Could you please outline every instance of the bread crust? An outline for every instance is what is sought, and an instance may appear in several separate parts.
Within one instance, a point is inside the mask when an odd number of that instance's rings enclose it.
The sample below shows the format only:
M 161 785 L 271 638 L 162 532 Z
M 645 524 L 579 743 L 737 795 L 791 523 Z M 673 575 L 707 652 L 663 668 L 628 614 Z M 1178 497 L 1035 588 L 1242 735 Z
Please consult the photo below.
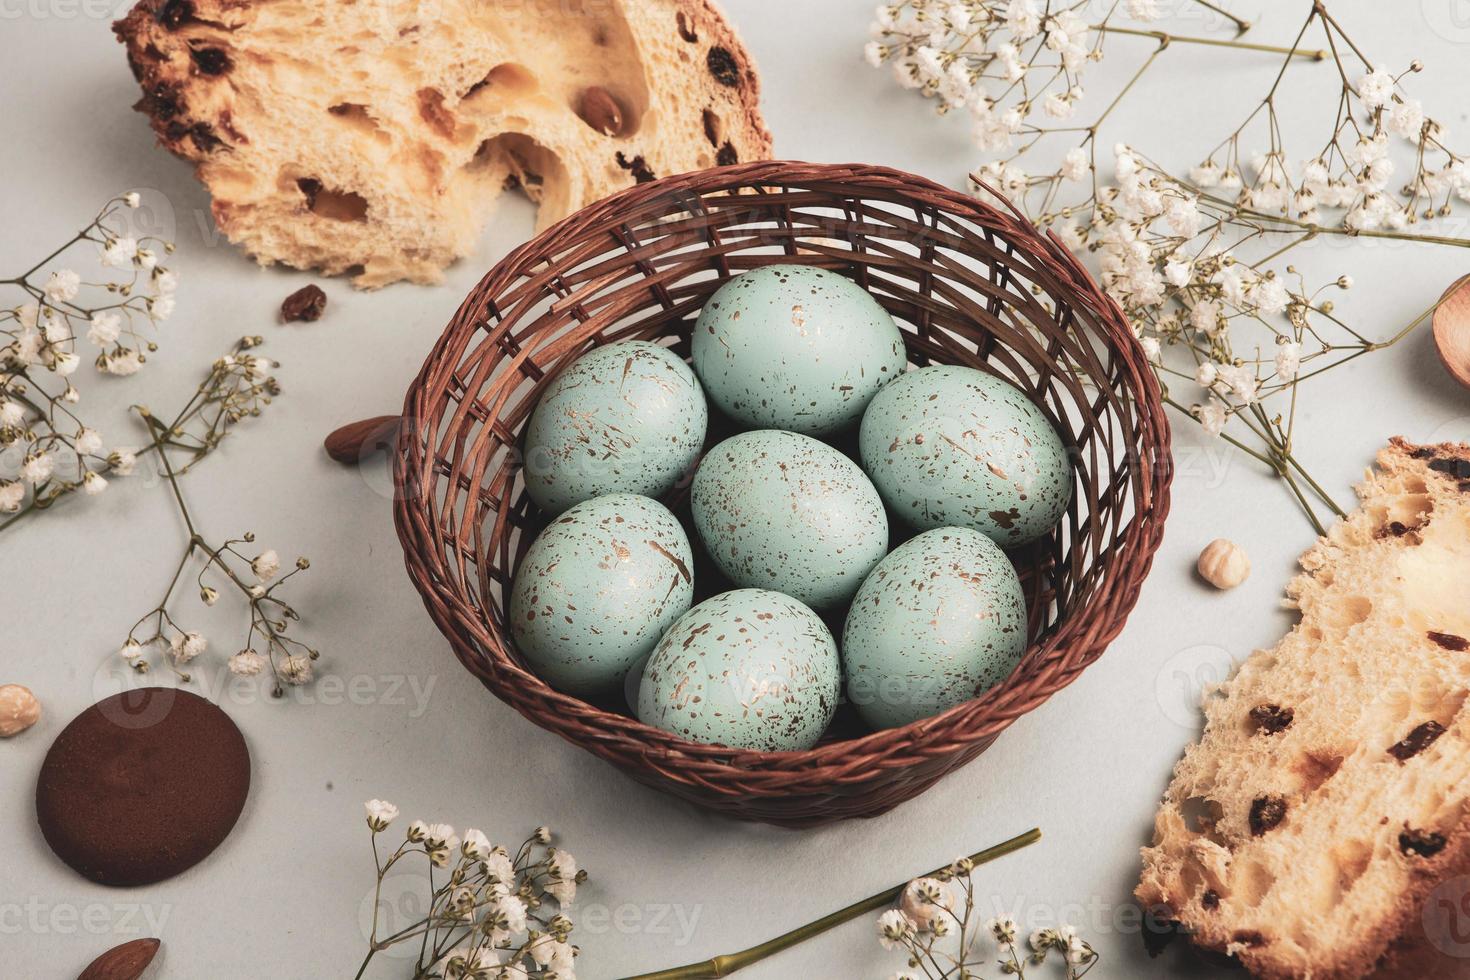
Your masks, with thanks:
M 1135 896 L 1158 917 L 1175 924 L 1198 948 L 1233 959 L 1261 980 L 1342 980 L 1470 977 L 1470 796 L 1459 772 L 1449 774 L 1449 789 L 1437 789 L 1446 773 L 1408 777 L 1420 795 L 1450 792 L 1443 801 L 1388 798 L 1389 786 L 1412 766 L 1460 766 L 1470 728 L 1463 672 L 1438 672 L 1445 685 L 1437 696 L 1393 715 L 1393 726 L 1363 741 L 1367 769 L 1348 751 L 1349 776 L 1335 776 L 1345 759 L 1335 757 L 1304 792 L 1296 792 L 1283 772 L 1308 743 L 1289 743 L 1277 704 L 1261 716 L 1271 724 L 1244 735 L 1242 709 L 1276 691 L 1285 702 L 1299 697 L 1296 725 L 1312 724 L 1313 697 L 1300 691 L 1285 691 L 1303 665 L 1333 664 L 1312 650 L 1351 651 L 1353 642 L 1330 631 L 1345 590 L 1361 589 L 1363 567 L 1391 579 L 1381 602 L 1392 603 L 1392 589 L 1408 590 L 1410 614 L 1423 611 L 1433 631 L 1437 607 L 1459 606 L 1458 592 L 1448 601 L 1417 581 L 1411 554 L 1435 529 L 1434 572 L 1470 576 L 1470 548 L 1456 550 L 1470 524 L 1470 445 L 1416 446 L 1397 436 L 1378 456 L 1378 468 L 1361 487 L 1362 506 L 1302 555 L 1303 572 L 1287 587 L 1288 603 L 1303 610 L 1303 620 L 1275 650 L 1254 653 L 1228 682 L 1206 696 L 1206 733 L 1179 764 L 1156 820 L 1154 843 L 1143 850 L 1144 868 Z M 1354 918 L 1341 937 L 1324 940 L 1335 924 L 1306 912 L 1261 920 L 1259 910 L 1271 889 L 1294 889 L 1307 895 L 1338 894 L 1342 903 L 1354 902 L 1351 889 L 1371 877 L 1374 887 L 1393 881 L 1397 890 Z M 1308 844 L 1358 846 L 1352 822 L 1314 823 L 1311 815 L 1347 805 L 1364 806 L 1362 821 L 1373 825 L 1378 847 L 1357 852 L 1356 877 L 1317 880 L 1342 871 L 1336 857 L 1305 870 L 1280 866 L 1289 853 L 1303 867 L 1318 854 L 1291 852 Z M 1400 826 L 1387 815 L 1421 804 L 1434 811 L 1432 853 L 1419 853 L 1400 836 L 1426 834 L 1431 828 Z M 1423 747 L 1408 745 L 1395 763 L 1394 739 L 1432 710 L 1441 712 L 1443 732 Z M 1282 787 L 1281 813 L 1302 821 L 1276 838 L 1279 816 L 1271 806 L 1251 810 L 1249 826 L 1242 808 L 1262 785 Z M 1425 659 L 1470 657 L 1462 636 L 1432 632 Z M 1424 623 L 1397 623 L 1401 645 L 1423 644 Z M 1318 685 L 1364 686 L 1355 662 L 1352 677 L 1310 674 Z M 1441 914 L 1462 915 L 1465 936 L 1445 935 Z M 1338 794 L 1317 792 L 1333 778 L 1357 780 L 1355 796 L 1336 783 Z M 1441 885 L 1457 891 L 1452 910 L 1442 907 Z M 1375 862 L 1386 862 L 1379 877 L 1368 874 Z M 1356 696 L 1366 699 L 1384 694 L 1367 689 Z M 1323 935 L 1305 935 L 1298 930 L 1320 928 Z M 1323 826 L 1341 831 L 1314 837 Z M 1257 892 L 1234 903 L 1231 894 Z M 1397 848 L 1383 848 L 1383 839 L 1397 840 Z
M 196 174 L 211 190 L 213 216 L 225 235 L 265 264 L 276 262 L 335 274 L 363 266 L 354 283 L 372 288 L 401 278 L 434 283 L 446 265 L 472 250 L 492 200 L 502 188 L 528 176 L 527 193 L 542 204 L 539 228 L 634 182 L 705 166 L 770 158 L 773 144 L 760 110 L 760 80 L 750 53 L 712 0 L 602 0 L 586 14 L 578 6 L 592 0 L 519 0 L 504 10 L 551 2 L 578 28 L 606 17 L 616 35 L 606 52 L 608 73 L 624 71 L 626 87 L 646 103 L 639 107 L 640 129 L 627 136 L 596 131 L 575 117 L 581 111 L 568 95 L 538 100 L 531 120 L 509 114 L 518 126 L 479 121 L 482 130 L 471 136 L 466 100 L 477 84 L 450 91 L 441 84 L 419 88 L 419 117 L 406 123 L 429 130 L 421 139 L 397 121 L 381 126 L 392 134 L 396 160 L 423 158 L 429 162 L 408 174 L 382 173 L 386 187 L 372 186 L 374 160 L 337 168 L 351 171 L 358 184 L 315 196 L 309 188 L 332 176 L 298 158 L 290 140 L 257 138 L 300 109 L 291 83 L 267 79 L 249 92 L 234 83 L 249 72 L 252 82 L 285 65 L 335 58 L 334 51 L 358 50 L 318 25 L 320 36 L 266 41 L 296 47 L 281 57 L 260 55 L 262 24 L 283 16 L 279 0 L 142 0 L 113 26 L 144 94 L 136 107 L 147 116 L 161 146 L 195 164 Z M 446 19 L 471 8 L 482 18 L 502 18 L 521 34 L 508 35 L 500 49 L 529 64 L 563 43 L 552 17 L 536 36 L 538 17 L 507 14 L 497 5 L 465 7 L 475 0 L 431 0 Z M 417 21 L 385 39 L 375 13 L 397 5 L 353 5 L 324 0 L 319 25 L 354 17 L 372 41 L 401 48 L 414 42 Z M 524 132 L 528 151 L 543 156 L 550 173 L 531 173 L 517 151 L 498 148 L 481 186 L 468 189 L 456 183 L 497 136 Z M 300 135 L 303 153 L 351 163 L 353 148 L 334 131 Z M 450 35 L 435 35 L 442 72 L 469 70 Z M 545 79 L 561 86 L 599 81 L 596 70 L 560 72 L 551 63 Z M 285 176 L 298 162 L 308 186 L 298 195 Z M 288 105 L 263 105 L 260 91 L 273 85 Z M 274 199 L 262 188 L 273 180 L 282 186 Z M 443 24 L 426 19 L 426 37 Z M 336 154 L 327 152 L 333 139 L 343 143 Z M 398 77 L 382 86 L 409 84 Z

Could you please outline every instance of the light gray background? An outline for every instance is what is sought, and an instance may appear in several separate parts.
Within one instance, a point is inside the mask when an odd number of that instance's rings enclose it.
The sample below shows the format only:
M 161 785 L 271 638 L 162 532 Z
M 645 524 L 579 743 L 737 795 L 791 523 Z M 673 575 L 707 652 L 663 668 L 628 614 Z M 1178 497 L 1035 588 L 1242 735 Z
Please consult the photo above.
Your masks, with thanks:
M 171 501 L 150 477 L 121 480 L 100 500 L 75 500 L 0 539 L 0 681 L 29 684 L 46 704 L 41 724 L 0 748 L 0 962 L 7 977 L 71 977 L 99 951 L 136 935 L 162 935 L 161 977 L 350 977 L 365 948 L 358 915 L 373 882 L 360 801 L 377 795 L 398 802 L 406 815 L 475 826 L 508 843 L 545 821 L 595 876 L 582 893 L 580 976 L 604 980 L 740 949 L 940 863 L 1039 824 L 1046 840 L 978 875 L 985 902 L 1030 924 L 1073 921 L 1105 956 L 1097 976 L 1207 975 L 1178 952 L 1150 964 L 1126 910 L 1158 796 L 1195 726 L 1194 691 L 1289 625 L 1277 600 L 1310 533 L 1283 489 L 1243 458 L 1178 427 L 1180 473 L 1165 543 L 1127 629 L 1097 666 L 1007 732 L 980 761 L 889 816 L 802 833 L 731 823 L 655 793 L 527 722 L 492 697 L 458 665 L 406 579 L 379 466 L 361 474 L 328 463 L 319 443 L 336 424 L 397 409 L 407 384 L 460 299 L 490 264 L 531 231 L 531 206 L 507 198 L 477 256 L 452 269 L 442 288 L 400 286 L 366 295 L 329 281 L 330 310 L 317 325 L 277 326 L 279 300 L 313 276 L 258 268 L 208 230 L 206 197 L 184 165 L 155 147 L 144 119 L 128 110 L 138 92 L 108 28 L 111 10 L 65 0 L 0 0 L 1 268 L 8 275 L 72 232 L 110 193 L 141 186 L 178 228 L 179 305 L 146 372 L 126 384 L 96 384 L 84 405 L 111 442 L 137 440 L 120 407 L 141 400 L 161 410 L 180 401 L 207 363 L 243 332 L 264 334 L 286 392 L 265 418 L 242 427 L 184 486 L 199 519 L 214 537 L 251 528 L 286 561 L 303 552 L 314 566 L 292 591 L 330 682 L 271 703 L 254 687 L 221 692 L 221 663 L 244 629 L 236 604 L 205 610 L 186 595 L 180 609 L 214 644 L 199 671 L 245 732 L 255 758 L 254 787 L 238 829 L 211 859 L 176 879 L 144 890 L 114 891 L 85 883 L 51 856 L 34 825 L 32 785 L 47 745 L 71 716 L 115 687 L 113 652 L 136 616 L 153 604 L 174 562 L 181 529 Z M 767 120 L 785 157 L 894 164 L 957 185 L 974 160 L 961 119 L 944 120 L 859 61 L 870 5 L 854 0 L 729 0 L 728 7 L 764 70 Z M 1424 330 L 1399 347 L 1311 383 L 1300 428 L 1300 453 L 1342 498 L 1387 436 L 1470 437 L 1470 398 L 1445 377 Z M 1234 124 L 1276 71 L 1275 58 L 1176 46 L 1111 124 L 1105 145 L 1124 137 L 1164 161 L 1187 165 Z M 1419 56 L 1428 68 L 1410 84 L 1465 146 L 1470 3 L 1333 0 L 1331 8 L 1379 60 L 1398 69 Z M 1339 304 L 1367 329 L 1391 333 L 1466 269 L 1466 255 L 1450 249 L 1330 241 L 1300 255 L 1299 264 L 1324 279 L 1351 270 L 1360 285 Z M 871 921 L 852 924 L 748 973 L 749 977 L 878 978 L 903 964 L 876 948 Z M 1255 574 L 1240 590 L 1217 595 L 1190 575 L 1199 548 L 1217 535 L 1233 538 L 1251 552 Z M 1257 40 L 1289 41 L 1307 3 L 1234 3 L 1260 23 Z M 1090 108 L 1151 42 L 1118 37 L 1089 79 Z M 1328 120 L 1283 105 L 1287 123 L 1321 141 Z M 1334 85 L 1327 65 L 1298 65 L 1299 76 Z M 1187 1 L 1179 31 L 1210 30 Z

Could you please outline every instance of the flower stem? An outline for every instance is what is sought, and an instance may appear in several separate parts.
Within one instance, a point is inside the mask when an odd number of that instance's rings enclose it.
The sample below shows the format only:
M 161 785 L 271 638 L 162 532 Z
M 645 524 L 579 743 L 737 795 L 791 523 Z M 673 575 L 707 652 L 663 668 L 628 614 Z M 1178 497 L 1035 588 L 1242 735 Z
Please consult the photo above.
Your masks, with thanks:
M 721 955 L 704 962 L 628 978 L 626 980 L 717 980 L 803 942 L 857 917 L 869 914 L 894 903 L 908 883 L 907 881 L 764 943 L 738 953 Z M 977 866 L 989 862 L 1035 843 L 1042 836 L 1039 829 L 1032 830 L 973 855 L 969 859 Z
M 1305 58 L 1315 61 L 1322 61 L 1328 58 L 1328 51 L 1317 49 L 1290 48 L 1242 41 L 1173 34 L 1169 32 L 1119 27 L 1108 24 L 1098 24 L 1091 27 L 1096 32 L 1154 38 L 1164 47 L 1172 43 L 1193 44 L 1267 52 Z

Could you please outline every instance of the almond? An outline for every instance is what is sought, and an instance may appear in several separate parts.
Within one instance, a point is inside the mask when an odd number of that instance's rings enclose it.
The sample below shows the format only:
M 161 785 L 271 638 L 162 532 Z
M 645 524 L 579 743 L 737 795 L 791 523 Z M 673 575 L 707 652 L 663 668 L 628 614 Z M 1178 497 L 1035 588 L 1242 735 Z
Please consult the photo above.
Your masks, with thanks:
M 380 450 L 390 448 L 396 444 L 400 416 L 392 415 L 361 420 L 339 428 L 326 437 L 324 444 L 327 454 L 335 461 L 348 464 L 355 464 Z
M 136 940 L 114 947 L 95 959 L 79 976 L 77 980 L 137 980 L 154 958 L 160 946 L 160 940 L 153 938 Z
M 624 113 L 617 100 L 605 89 L 599 86 L 587 88 L 582 94 L 578 108 L 578 114 L 590 127 L 606 136 L 613 137 L 621 135 L 624 127 Z
M 1442 296 L 1433 316 L 1433 334 L 1442 363 L 1448 371 L 1460 384 L 1470 387 L 1470 276 L 1465 276 L 1453 283 Z

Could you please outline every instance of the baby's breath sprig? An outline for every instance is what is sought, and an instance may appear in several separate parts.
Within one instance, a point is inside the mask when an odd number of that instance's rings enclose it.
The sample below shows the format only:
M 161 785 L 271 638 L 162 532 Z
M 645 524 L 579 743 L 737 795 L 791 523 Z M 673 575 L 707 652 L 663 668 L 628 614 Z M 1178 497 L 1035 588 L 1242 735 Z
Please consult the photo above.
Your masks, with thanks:
M 879 919 L 879 932 L 886 946 L 900 945 L 897 936 L 886 937 L 885 924 L 898 928 L 910 926 L 921 919 L 932 923 L 932 909 L 925 910 L 913 905 L 910 893 L 918 883 L 933 880 L 949 881 L 959 868 L 968 877 L 977 867 L 1033 844 L 1042 837 L 1039 829 L 1032 830 L 961 859 L 915 882 L 890 888 L 751 948 L 734 953 L 720 955 L 706 961 L 631 977 L 625 980 L 714 980 L 724 978 L 822 934 L 842 924 L 873 913 L 899 902 L 911 912 L 894 909 Z M 952 980 L 979 980 L 978 974 L 960 972 L 948 974 L 932 973 L 927 975 L 937 980 L 942 977 Z M 901 922 L 892 916 L 899 914 L 905 916 Z
M 896 974 L 894 980 L 982 980 L 981 970 L 993 962 L 1001 975 L 1025 977 L 1028 966 L 1040 966 L 1054 953 L 1065 968 L 1065 980 L 1079 980 L 1098 963 L 1098 953 L 1070 925 L 1034 930 L 1024 946 L 1018 937 L 1019 926 L 1013 919 L 1004 916 L 990 919 L 982 925 L 977 910 L 972 875 L 976 867 L 971 860 L 963 858 L 932 876 L 914 880 L 903 890 L 898 907 L 886 911 L 877 922 L 878 941 L 885 950 L 901 950 L 908 954 L 907 969 Z
M 375 798 L 364 804 L 377 874 L 368 951 L 354 977 L 361 980 L 376 955 L 399 943 L 419 947 L 411 980 L 575 980 L 574 959 L 579 950 L 568 941 L 574 927 L 568 912 L 578 886 L 588 879 L 571 854 L 553 845 L 551 830 L 541 826 L 513 852 L 494 844 L 479 830 L 466 829 L 462 841 L 450 824 L 411 822 L 401 843 L 385 856 L 379 838 L 400 814 L 395 805 Z M 381 920 L 383 882 L 397 864 L 421 855 L 428 895 L 426 915 L 389 934 Z M 435 871 L 447 871 L 447 877 L 439 880 Z
M 172 244 L 156 237 L 128 235 L 123 217 L 142 202 L 137 192 L 110 199 L 87 226 L 21 273 L 0 279 L 0 298 L 9 292 L 18 303 L 0 311 L 0 531 L 76 492 L 98 495 L 108 487 L 108 476 L 127 476 L 136 460 L 134 452 L 125 448 L 107 448 L 99 429 L 77 415 L 81 393 L 73 380 L 83 356 L 81 337 L 96 351 L 94 365 L 101 374 L 126 377 L 137 372 L 156 348 L 153 331 L 173 310 L 178 274 L 159 262 L 174 250 Z M 88 282 L 72 267 L 52 267 L 56 259 L 89 245 L 95 248 L 101 277 Z
M 1431 317 L 1432 306 L 1386 337 L 1353 327 L 1337 309 L 1334 298 L 1353 284 L 1346 273 L 1311 284 L 1288 260 L 1293 249 L 1329 235 L 1470 248 L 1470 239 L 1421 229 L 1470 197 L 1470 164 L 1446 142 L 1445 130 L 1403 86 L 1423 66 L 1416 60 L 1401 72 L 1377 64 L 1346 33 L 1322 0 L 1313 0 L 1290 49 L 1120 27 L 1117 14 L 1148 22 L 1160 16 L 1154 0 L 1119 0 L 1094 24 L 1081 19 L 1081 3 L 1039 7 L 1031 0 L 907 0 L 879 8 L 867 57 L 876 64 L 893 63 L 900 82 L 940 101 L 945 111 L 967 108 L 975 121 L 975 142 L 991 158 L 971 176 L 981 196 L 997 193 L 1068 245 L 1095 253 L 1103 286 L 1122 307 L 1157 372 L 1169 406 L 1257 460 L 1283 480 L 1319 534 L 1325 528 L 1319 510 L 1342 516 L 1342 509 L 1298 461 L 1295 426 L 1302 382 L 1350 360 L 1393 346 Z M 1100 152 L 1102 125 L 1171 46 L 1181 42 L 1275 50 L 1285 57 L 1256 109 L 1185 171 L 1154 161 L 1132 141 Z M 1333 123 L 1322 142 L 1291 150 L 1277 112 L 1296 59 L 1331 61 L 1339 83 L 1331 95 Z M 1081 97 L 1080 71 L 1085 61 L 1101 59 L 1105 41 L 1115 35 L 1154 38 L 1155 48 L 1088 124 L 1071 121 Z M 1060 166 L 1032 174 L 1022 165 L 1044 139 L 1070 141 Z M 1322 49 L 1301 46 L 1320 37 Z
M 259 414 L 281 390 L 270 372 L 276 363 L 249 353 L 262 343 L 261 337 L 244 337 L 214 365 L 188 402 L 169 422 L 159 418 L 146 405 L 133 408 L 147 429 L 151 446 L 185 524 L 187 536 L 180 559 L 159 603 L 136 621 L 119 653 L 141 674 L 150 670 L 153 660 L 162 660 L 185 682 L 192 678 L 183 668 L 208 648 L 204 636 L 180 625 L 170 607 L 192 562 L 200 561 L 194 580 L 201 602 L 212 607 L 220 597 L 219 587 L 238 593 L 250 609 L 250 623 L 243 646 L 227 661 L 230 672 L 253 677 L 269 666 L 275 680 L 274 695 L 281 696 L 285 686 L 309 683 L 319 651 L 288 635 L 289 624 L 300 619 L 299 613 L 277 593 L 282 585 L 309 566 L 308 558 L 298 556 L 292 569 L 281 576 L 278 553 L 271 549 L 255 551 L 252 531 L 214 544 L 201 533 L 188 507 L 180 486 L 180 477 L 219 445 L 236 423 Z

